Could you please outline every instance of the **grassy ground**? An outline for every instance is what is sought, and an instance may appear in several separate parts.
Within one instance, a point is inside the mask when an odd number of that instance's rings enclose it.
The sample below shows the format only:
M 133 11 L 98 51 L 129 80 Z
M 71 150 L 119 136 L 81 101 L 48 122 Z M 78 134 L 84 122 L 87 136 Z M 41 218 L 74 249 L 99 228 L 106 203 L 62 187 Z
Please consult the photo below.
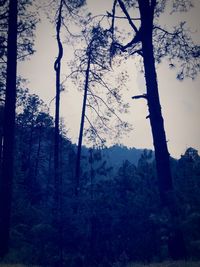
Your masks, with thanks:
M 177 262 L 170 262 L 156 263 L 147 265 L 134 263 L 128 265 L 127 267 L 160 267 L 200 267 L 200 261 L 196 262 L 186 262 L 181 261 Z M 14 264 L 0 264 L 0 267 L 40 267 L 38 266 L 32 265 Z M 122 267 L 121 264 L 120 267 Z M 65 267 L 67 267 L 66 265 Z M 125 267 L 124 265 L 123 267 Z
M 200 263 L 199 261 L 197 262 L 189 262 L 179 261 L 177 262 L 170 262 L 156 263 L 148 265 L 135 264 L 133 263 L 134 264 L 129 264 L 128 267 L 141 267 L 145 266 L 152 267 L 200 267 Z
M 0 267 L 41 267 L 39 266 L 34 265 L 30 265 L 16 264 L 2 264 L 4 263 L 0 264 Z

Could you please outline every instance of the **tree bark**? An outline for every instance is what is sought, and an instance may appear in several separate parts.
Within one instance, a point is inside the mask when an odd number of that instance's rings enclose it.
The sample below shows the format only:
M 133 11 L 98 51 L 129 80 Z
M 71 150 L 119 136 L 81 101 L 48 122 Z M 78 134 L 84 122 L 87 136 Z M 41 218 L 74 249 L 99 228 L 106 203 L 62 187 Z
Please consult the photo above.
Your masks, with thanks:
M 8 33 L 7 50 L 7 66 L 6 89 L 6 93 L 4 115 L 3 136 L 2 171 L 0 181 L 0 257 L 4 257 L 8 251 L 9 245 L 9 237 L 10 223 L 11 211 L 12 189 L 13 173 L 14 158 L 15 118 L 16 94 L 16 83 L 17 61 L 17 5 L 17 1 L 10 0 L 9 5 Z
M 169 155 L 164 127 L 164 123 L 161 111 L 161 107 L 159 98 L 157 78 L 155 66 L 155 61 L 154 56 L 152 35 L 153 23 L 153 16 L 150 15 L 150 7 L 147 7 L 146 1 L 143 1 L 143 4 L 140 4 L 141 18 L 142 46 L 145 77 L 147 93 L 147 100 L 149 111 L 149 116 L 153 138 L 153 142 L 155 150 L 155 155 L 157 168 L 157 172 L 159 180 L 160 196 L 163 203 L 165 205 L 167 200 L 166 198 L 166 192 L 172 191 L 172 177 L 170 168 Z
M 159 185 L 160 197 L 162 206 L 168 208 L 170 215 L 169 219 L 172 224 L 172 229 L 170 230 L 168 246 L 169 251 L 170 255 L 173 259 L 179 259 L 185 257 L 185 247 L 184 243 L 183 236 L 180 226 L 180 221 L 173 189 L 172 176 L 170 165 L 170 159 L 167 145 L 165 132 L 164 127 L 164 123 L 162 115 L 160 102 L 159 97 L 157 78 L 155 64 L 154 54 L 152 32 L 153 34 L 153 25 L 154 9 L 153 5 L 155 1 L 152 1 L 150 6 L 149 1 L 145 0 L 139 0 L 139 6 L 141 17 L 141 36 L 143 57 L 147 94 L 147 100 L 149 111 L 149 116 L 153 139 L 153 143 L 155 151 L 155 155 L 157 172 L 157 176 Z

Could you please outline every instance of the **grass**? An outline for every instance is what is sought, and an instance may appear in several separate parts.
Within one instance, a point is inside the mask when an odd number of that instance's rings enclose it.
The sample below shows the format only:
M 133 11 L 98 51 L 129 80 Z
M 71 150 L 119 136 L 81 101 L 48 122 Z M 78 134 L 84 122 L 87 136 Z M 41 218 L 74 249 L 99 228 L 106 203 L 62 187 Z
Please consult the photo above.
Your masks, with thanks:
M 152 267 L 200 267 L 200 262 L 198 261 L 199 262 L 187 261 L 189 262 L 182 261 L 178 261 L 176 262 L 168 262 L 158 263 L 154 263 L 147 265 L 149 264 L 144 265 L 146 264 L 135 264 L 137 263 L 128 264 L 128 266 L 126 267 L 141 267 L 145 266 Z
M 1 265 L 0 263 L 0 267 L 39 267 L 41 266 L 31 265 L 17 264 L 9 264 L 5 263 L 5 265 L 3 262 Z
M 177 261 L 179 262 L 166 262 L 160 263 L 144 264 L 134 263 L 128 264 L 128 266 L 127 267 L 160 267 L 200 267 L 200 261 L 197 262 L 193 261 L 195 262 L 190 261 L 186 262 L 182 261 Z M 32 265 L 14 264 L 2 264 L 4 263 L 0 264 L 0 267 L 39 267 L 41 266 Z M 67 267 L 66 265 L 65 267 Z M 123 267 L 125 267 L 124 265 Z

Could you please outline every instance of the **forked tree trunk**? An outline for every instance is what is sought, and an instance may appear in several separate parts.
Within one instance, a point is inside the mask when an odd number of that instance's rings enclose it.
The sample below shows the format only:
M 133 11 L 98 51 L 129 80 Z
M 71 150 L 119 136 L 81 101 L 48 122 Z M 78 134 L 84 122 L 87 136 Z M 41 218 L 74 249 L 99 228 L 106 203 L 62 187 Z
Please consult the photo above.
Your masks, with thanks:
M 162 206 L 167 208 L 170 214 L 169 223 L 173 225 L 170 231 L 168 246 L 170 256 L 174 259 L 180 259 L 185 257 L 185 248 L 182 231 L 181 231 L 178 211 L 173 189 L 172 176 L 170 165 L 170 159 L 168 150 L 167 145 L 165 132 L 164 127 L 164 123 L 161 111 L 161 107 L 159 98 L 157 78 L 155 66 L 155 61 L 154 56 L 152 35 L 153 27 L 153 21 L 154 13 L 153 6 L 150 6 L 149 1 L 145 0 L 139 0 L 139 6 L 141 17 L 141 30 L 142 46 L 144 67 L 146 84 L 147 94 L 147 100 L 149 111 L 149 116 L 151 127 L 155 152 L 156 165 L 157 171 L 157 176 L 159 185 L 160 197 Z M 152 1 L 152 5 L 156 1 Z
M 6 93 L 4 114 L 3 135 L 3 142 L 2 165 L 2 170 L 0 180 L 0 257 L 3 257 L 8 252 L 9 244 L 9 237 L 10 223 L 11 211 L 12 189 L 13 174 L 14 156 L 14 142 L 15 134 L 14 136 L 15 126 L 15 116 L 16 94 L 16 83 L 17 61 L 17 1 L 10 0 L 9 5 L 8 33 L 7 52 L 7 66 L 6 89 Z

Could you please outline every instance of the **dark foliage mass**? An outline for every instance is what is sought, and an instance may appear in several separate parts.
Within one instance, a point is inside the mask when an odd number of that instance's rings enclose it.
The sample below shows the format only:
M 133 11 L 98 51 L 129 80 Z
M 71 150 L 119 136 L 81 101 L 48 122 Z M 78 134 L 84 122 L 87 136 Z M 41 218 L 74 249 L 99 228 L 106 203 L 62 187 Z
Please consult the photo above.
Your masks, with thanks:
M 114 263 L 123 266 L 129 261 L 146 261 L 165 260 L 168 254 L 167 247 L 170 230 L 168 211 L 161 208 L 155 168 L 154 156 L 151 151 L 139 151 L 116 146 L 108 149 L 83 149 L 80 185 L 80 192 L 78 198 L 74 197 L 75 182 L 74 177 L 76 147 L 67 138 L 62 125 L 61 126 L 60 141 L 61 145 L 60 158 L 60 173 L 62 177 L 61 216 L 63 260 L 64 266 L 74 267 L 87 266 L 110 266 Z M 20 104 L 16 121 L 16 141 L 15 168 L 13 192 L 10 251 L 5 259 L 9 262 L 20 262 L 50 266 L 56 266 L 58 259 L 56 244 L 58 244 L 58 231 L 54 218 L 54 185 L 53 162 L 53 146 L 54 132 L 53 121 L 42 101 L 35 95 L 30 95 L 26 92 L 21 92 L 19 98 Z M 179 160 L 171 159 L 171 164 L 173 172 L 173 183 L 175 188 L 181 219 L 181 227 L 184 234 L 188 257 L 198 258 L 200 250 L 200 232 L 199 228 L 200 220 L 200 157 L 195 149 L 189 148 Z M 126 160 L 126 152 L 130 161 Z M 118 164 L 114 164 L 114 157 Z M 136 155 L 135 161 L 131 159 Z M 117 151 L 120 151 L 120 159 Z

